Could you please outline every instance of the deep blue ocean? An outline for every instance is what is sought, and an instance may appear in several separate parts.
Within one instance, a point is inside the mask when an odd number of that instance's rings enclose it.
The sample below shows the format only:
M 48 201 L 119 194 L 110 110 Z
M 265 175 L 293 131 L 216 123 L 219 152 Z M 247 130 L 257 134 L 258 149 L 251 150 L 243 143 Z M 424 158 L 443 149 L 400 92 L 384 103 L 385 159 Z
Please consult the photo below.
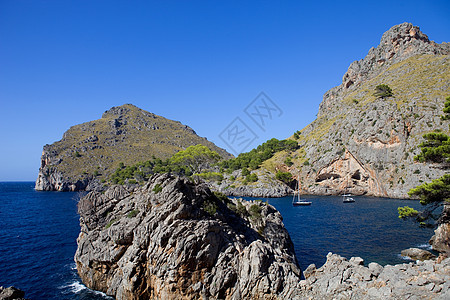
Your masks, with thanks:
M 34 182 L 14 183 L 0 182 L 0 285 L 5 286 L 13 285 L 25 291 L 28 299 L 109 299 L 103 294 L 89 290 L 82 284 L 76 272 L 73 257 L 77 247 L 76 240 L 80 229 L 76 206 L 78 199 L 78 193 L 40 192 L 34 191 Z M 346 257 L 359 256 L 365 259 L 366 264 L 373 261 L 383 265 L 401 263 L 405 261 L 399 254 L 401 250 L 411 247 L 428 247 L 427 242 L 433 233 L 432 229 L 423 229 L 413 222 L 400 220 L 397 216 L 397 207 L 406 205 L 420 209 L 420 204 L 414 201 L 364 197 L 355 197 L 356 203 L 343 204 L 341 197 L 324 197 L 306 196 L 305 198 L 313 202 L 311 206 L 301 207 L 292 207 L 292 197 L 265 199 L 280 211 L 284 219 L 284 223 L 289 232 L 294 243 L 297 256 L 302 269 L 314 262 L 318 268 L 324 263 L 326 254 L 331 251 Z

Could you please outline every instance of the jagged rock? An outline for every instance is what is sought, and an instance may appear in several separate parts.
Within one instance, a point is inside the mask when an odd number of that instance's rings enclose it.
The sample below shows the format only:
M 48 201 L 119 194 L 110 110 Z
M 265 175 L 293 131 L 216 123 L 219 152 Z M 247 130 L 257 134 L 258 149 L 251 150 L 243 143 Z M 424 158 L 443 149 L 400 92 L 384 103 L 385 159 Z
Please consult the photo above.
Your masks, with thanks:
M 0 286 L 0 300 L 27 300 L 23 297 L 25 297 L 25 292 L 16 288 L 12 286 L 7 288 L 5 288 L 2 286 Z
M 422 260 L 420 261 L 436 258 L 436 256 L 430 252 L 422 249 L 416 248 L 410 248 L 401 251 L 401 255 L 404 256 L 411 258 L 413 260 Z
M 81 227 L 75 259 L 79 275 L 88 287 L 101 291 L 118 299 L 198 299 L 204 297 L 214 299 L 243 299 L 247 298 L 262 299 L 288 298 L 300 280 L 300 272 L 295 255 L 292 242 L 283 224 L 281 215 L 270 205 L 258 201 L 251 202 L 216 198 L 205 185 L 195 185 L 182 178 L 165 174 L 152 177 L 145 186 L 130 190 L 117 186 L 109 188 L 105 193 L 91 192 L 78 203 Z
M 446 257 L 450 257 L 450 204 L 446 203 L 444 205 L 443 211 L 441 215 L 438 223 L 439 223 L 438 227 L 435 231 L 435 233 L 429 242 L 434 250 L 440 252 Z
M 397 265 L 393 266 L 389 265 L 383 267 L 375 263 L 371 263 L 368 268 L 361 265 L 362 258 L 352 258 L 348 261 L 339 255 L 328 253 L 326 262 L 321 268 L 309 267 L 308 276 L 298 284 L 298 290 L 291 294 L 291 299 L 409 299 L 446 299 L 450 290 L 450 285 L 448 281 L 450 277 L 450 259 L 446 259 L 441 262 L 433 261 Z

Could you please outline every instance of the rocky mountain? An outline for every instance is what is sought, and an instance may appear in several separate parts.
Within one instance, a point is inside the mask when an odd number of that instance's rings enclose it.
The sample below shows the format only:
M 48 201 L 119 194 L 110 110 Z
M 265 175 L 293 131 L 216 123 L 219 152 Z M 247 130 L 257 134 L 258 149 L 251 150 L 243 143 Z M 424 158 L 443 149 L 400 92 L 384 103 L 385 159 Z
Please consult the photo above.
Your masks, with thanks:
M 202 144 L 217 152 L 224 158 L 229 158 L 233 156 L 206 139 L 198 136 L 190 127 L 143 110 L 131 104 L 126 104 L 122 106 L 112 108 L 104 113 L 101 119 L 74 126 L 65 132 L 61 140 L 50 145 L 44 145 L 38 177 L 35 186 L 36 190 L 49 191 L 62 191 L 91 190 L 98 188 L 101 184 L 121 163 L 131 165 L 141 161 L 150 160 L 153 156 L 163 159 L 170 157 L 175 153 L 192 145 Z
M 262 165 L 273 173 L 280 169 L 288 170 L 295 175 L 300 174 L 304 192 L 312 194 L 340 194 L 346 191 L 355 194 L 362 194 L 400 198 L 407 197 L 407 191 L 420 184 L 442 176 L 447 171 L 438 165 L 415 163 L 413 157 L 420 152 L 418 146 L 422 141 L 422 134 L 437 130 L 449 134 L 449 121 L 442 121 L 440 117 L 446 97 L 450 96 L 450 43 L 437 44 L 429 39 L 418 27 L 408 23 L 394 26 L 384 33 L 378 46 L 370 49 L 368 55 L 362 60 L 353 62 L 343 77 L 342 84 L 326 92 L 321 103 L 317 119 L 305 128 L 295 133 L 291 138 L 299 141 L 300 149 L 292 153 L 280 152 Z M 374 96 L 375 86 L 386 84 L 393 90 L 393 96 L 384 98 Z M 284 162 L 288 156 L 293 162 L 293 166 L 287 166 Z
M 75 259 L 78 272 L 84 284 L 93 289 L 101 291 L 118 299 L 267 299 L 288 298 L 300 280 L 300 273 L 292 242 L 287 231 L 284 227 L 280 213 L 271 205 L 258 201 L 231 200 L 223 196 L 213 194 L 206 185 L 194 185 L 185 178 L 165 174 L 153 176 L 146 185 L 129 190 L 124 186 L 112 186 L 103 193 L 93 191 L 79 201 L 78 207 L 81 227 Z

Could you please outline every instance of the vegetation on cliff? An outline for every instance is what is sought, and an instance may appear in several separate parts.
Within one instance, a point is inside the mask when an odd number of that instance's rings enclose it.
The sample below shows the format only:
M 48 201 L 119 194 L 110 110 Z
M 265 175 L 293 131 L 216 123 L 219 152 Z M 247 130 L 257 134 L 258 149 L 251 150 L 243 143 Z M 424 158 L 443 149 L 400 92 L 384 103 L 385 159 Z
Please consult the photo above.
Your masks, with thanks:
M 421 225 L 426 225 L 425 221 L 436 220 L 442 213 L 439 209 L 437 215 L 433 212 L 441 207 L 442 203 L 450 203 L 450 174 L 446 174 L 441 177 L 433 180 L 429 183 L 426 183 L 412 189 L 407 193 L 412 197 L 417 197 L 420 199 L 420 203 L 426 207 L 422 213 L 408 207 L 399 207 L 399 217 L 401 218 L 416 217 L 417 221 L 421 222 Z M 426 140 L 418 146 L 421 148 L 421 153 L 413 158 L 417 161 L 438 164 L 435 166 L 446 169 L 449 167 L 450 157 L 450 137 L 440 132 L 426 133 L 423 137 Z M 447 113 L 444 107 L 444 118 Z
M 114 173 L 111 175 L 110 179 L 113 184 L 136 183 L 143 183 L 148 180 L 151 175 L 171 172 L 177 174 L 190 176 L 195 175 L 205 179 L 213 179 L 217 180 L 217 176 L 213 172 L 209 172 L 212 165 L 216 163 L 221 157 L 217 152 L 211 150 L 207 147 L 199 144 L 200 145 L 190 146 L 184 150 L 178 152 L 171 157 L 165 160 L 154 157 L 150 160 L 126 166 L 121 162 Z
M 176 153 L 191 146 L 200 144 L 214 151 L 222 158 L 227 159 L 233 156 L 206 139 L 198 136 L 195 131 L 187 126 L 143 110 L 131 104 L 126 104 L 121 106 L 112 108 L 104 113 L 101 119 L 74 126 L 65 132 L 62 139 L 50 145 L 44 146 L 39 174 L 36 184 L 36 190 L 84 190 L 91 182 L 101 182 L 107 180 L 116 169 L 124 165 L 130 166 L 140 162 L 159 159 L 163 161 L 171 157 Z M 163 164 L 156 161 L 156 165 L 163 166 Z
M 276 152 L 283 151 L 293 151 L 298 149 L 298 143 L 293 140 L 280 140 L 273 138 L 269 140 L 248 152 L 239 154 L 238 157 L 223 161 L 219 164 L 223 168 L 232 171 L 240 169 L 249 168 L 254 170 L 260 167 L 263 162 L 271 158 Z

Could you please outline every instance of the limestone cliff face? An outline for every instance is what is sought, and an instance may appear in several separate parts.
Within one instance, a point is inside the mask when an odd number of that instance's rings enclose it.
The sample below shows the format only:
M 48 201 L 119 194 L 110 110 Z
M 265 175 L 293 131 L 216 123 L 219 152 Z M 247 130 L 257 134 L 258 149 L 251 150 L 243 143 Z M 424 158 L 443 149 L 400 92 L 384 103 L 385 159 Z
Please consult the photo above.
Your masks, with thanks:
M 446 97 L 450 96 L 450 43 L 437 44 L 433 42 L 415 26 L 409 23 L 404 23 L 393 27 L 383 35 L 380 43 L 376 48 L 372 48 L 364 59 L 352 63 L 343 78 L 342 84 L 330 90 L 325 94 L 318 113 L 318 118 L 291 138 L 297 139 L 301 148 L 294 153 L 276 155 L 270 163 L 281 168 L 285 159 L 289 154 L 295 164 L 288 169 L 295 174 L 300 174 L 303 188 L 306 193 L 327 195 L 347 192 L 397 198 L 408 198 L 407 192 L 412 188 L 423 183 L 442 176 L 446 171 L 437 165 L 417 163 L 413 159 L 421 150 L 417 147 L 422 141 L 422 134 L 436 130 L 449 134 L 450 121 L 442 121 L 440 117 Z M 374 96 L 375 86 L 386 83 L 393 89 L 393 97 L 383 99 Z
M 105 193 L 91 192 L 78 203 L 81 227 L 75 259 L 78 272 L 84 283 L 89 287 L 120 299 L 199 299 L 203 297 L 214 299 L 265 299 L 288 298 L 299 281 L 300 272 L 289 235 L 282 223 L 282 216 L 271 206 L 261 202 L 250 202 L 217 198 L 205 185 L 193 185 L 185 179 L 165 174 L 153 176 L 145 186 L 132 190 L 127 190 L 122 186 L 111 186 Z
M 417 55 L 448 55 L 450 52 L 450 43 L 437 44 L 433 41 L 430 41 L 427 35 L 421 32 L 419 27 L 407 22 L 394 26 L 384 33 L 378 46 L 370 49 L 366 57 L 358 61 L 354 61 L 349 67 L 342 79 L 342 84 L 329 90 L 324 96 L 319 110 L 318 117 L 327 113 L 332 113 L 332 111 L 346 95 L 347 91 L 357 89 L 365 81 L 373 78 L 385 71 L 388 67 Z
M 44 145 L 38 177 L 35 186 L 36 190 L 47 191 L 61 191 L 98 190 L 102 189 L 102 182 L 117 169 L 120 163 L 132 165 L 138 162 L 149 160 L 154 156 L 163 159 L 170 157 L 175 153 L 192 145 L 202 144 L 217 152 L 224 158 L 232 157 L 229 153 L 210 142 L 206 139 L 199 136 L 191 128 L 176 121 L 169 120 L 138 108 L 130 103 L 122 106 L 112 108 L 104 113 L 101 119 L 74 126 L 65 132 L 62 139 L 50 145 Z

